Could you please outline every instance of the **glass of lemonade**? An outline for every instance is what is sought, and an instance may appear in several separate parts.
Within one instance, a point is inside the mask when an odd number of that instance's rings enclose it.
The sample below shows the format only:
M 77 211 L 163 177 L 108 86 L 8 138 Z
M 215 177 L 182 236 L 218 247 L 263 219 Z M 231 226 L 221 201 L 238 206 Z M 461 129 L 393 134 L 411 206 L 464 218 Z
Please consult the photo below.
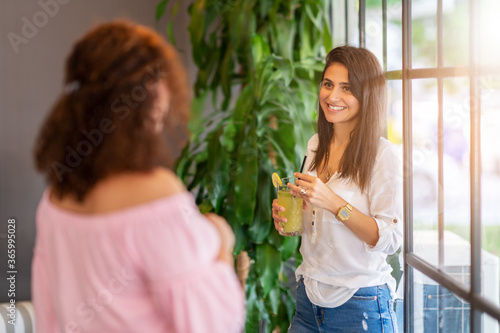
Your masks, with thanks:
M 278 185 L 278 190 L 277 194 L 278 200 L 278 204 L 285 208 L 285 212 L 279 212 L 279 215 L 287 219 L 287 223 L 280 223 L 280 226 L 284 229 L 278 233 L 284 236 L 294 236 L 302 234 L 303 226 L 303 200 L 294 196 L 290 193 L 291 189 L 285 184 L 291 183 L 295 183 L 296 178 L 292 177 L 282 178 L 282 185 Z

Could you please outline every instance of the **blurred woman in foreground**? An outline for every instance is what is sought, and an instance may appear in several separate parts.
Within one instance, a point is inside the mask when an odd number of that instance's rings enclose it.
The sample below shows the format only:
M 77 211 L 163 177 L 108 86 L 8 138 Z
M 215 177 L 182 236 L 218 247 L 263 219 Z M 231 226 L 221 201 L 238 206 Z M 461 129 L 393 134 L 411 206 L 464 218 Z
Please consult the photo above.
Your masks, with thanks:
M 233 269 L 233 255 L 234 235 L 224 219 L 215 215 L 201 216 L 193 199 L 173 172 L 169 169 L 186 135 L 189 101 L 186 75 L 174 49 L 153 31 L 145 27 L 125 22 L 113 22 L 100 25 L 91 30 L 77 42 L 67 60 L 64 92 L 53 107 L 40 132 L 35 150 L 36 167 L 47 178 L 48 186 L 41 199 L 37 213 L 37 234 L 32 271 L 32 287 L 38 332 L 239 332 L 244 322 L 244 295 Z

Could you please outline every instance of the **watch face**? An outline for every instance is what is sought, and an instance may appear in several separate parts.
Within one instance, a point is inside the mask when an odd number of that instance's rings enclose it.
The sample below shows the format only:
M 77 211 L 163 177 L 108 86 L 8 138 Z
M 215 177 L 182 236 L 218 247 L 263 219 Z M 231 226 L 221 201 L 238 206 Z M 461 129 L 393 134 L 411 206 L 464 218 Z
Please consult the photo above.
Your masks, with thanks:
M 339 214 L 342 218 L 346 219 L 350 216 L 349 215 L 348 211 L 347 211 L 343 209 L 341 210 L 340 210 Z

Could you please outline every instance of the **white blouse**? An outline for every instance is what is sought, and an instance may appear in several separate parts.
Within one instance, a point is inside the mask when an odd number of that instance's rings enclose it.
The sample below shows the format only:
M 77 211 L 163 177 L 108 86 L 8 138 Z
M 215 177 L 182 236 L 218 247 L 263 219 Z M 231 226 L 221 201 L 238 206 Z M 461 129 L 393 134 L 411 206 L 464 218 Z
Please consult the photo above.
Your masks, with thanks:
M 363 193 L 355 183 L 341 178 L 336 172 L 326 184 L 337 194 L 367 216 L 373 217 L 377 224 L 379 232 L 379 240 L 375 246 L 371 246 L 360 239 L 330 212 L 310 205 L 304 212 L 304 225 L 300 250 L 304 261 L 296 270 L 297 281 L 302 275 L 308 297 L 313 304 L 324 307 L 338 307 L 350 299 L 359 288 L 387 284 L 395 297 L 396 282 L 391 275 L 392 268 L 386 261 L 386 257 L 396 252 L 401 246 L 403 237 L 402 228 L 403 207 L 402 194 L 402 171 L 400 155 L 394 145 L 384 138 L 380 138 L 379 147 L 369 187 Z M 309 166 L 313 160 L 319 141 L 317 134 L 309 140 L 307 150 L 307 159 L 304 170 L 308 170 Z M 313 170 L 306 173 L 317 177 L 317 171 Z

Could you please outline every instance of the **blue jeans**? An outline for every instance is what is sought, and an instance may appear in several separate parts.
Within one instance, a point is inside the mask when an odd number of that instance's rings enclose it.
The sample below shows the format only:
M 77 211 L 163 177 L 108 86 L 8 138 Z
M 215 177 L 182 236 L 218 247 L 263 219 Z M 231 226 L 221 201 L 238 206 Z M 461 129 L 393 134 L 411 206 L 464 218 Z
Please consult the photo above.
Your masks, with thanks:
M 338 307 L 334 308 L 325 308 L 312 304 L 308 298 L 304 286 L 303 279 L 299 279 L 296 297 L 296 312 L 288 331 L 289 333 L 332 332 L 368 332 L 372 333 L 383 332 L 398 332 L 396 317 L 393 307 L 393 302 L 390 291 L 386 285 L 362 288 L 357 291 L 350 300 Z

